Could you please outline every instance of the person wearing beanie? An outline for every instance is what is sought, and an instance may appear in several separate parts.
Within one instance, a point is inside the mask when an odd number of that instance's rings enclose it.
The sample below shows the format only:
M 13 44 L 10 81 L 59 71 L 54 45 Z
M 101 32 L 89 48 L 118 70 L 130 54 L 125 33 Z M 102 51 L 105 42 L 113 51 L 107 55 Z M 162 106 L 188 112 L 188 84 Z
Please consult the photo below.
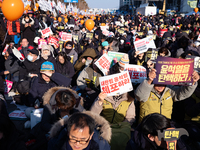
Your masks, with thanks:
M 64 45 L 63 52 L 64 52 L 68 55 L 67 56 L 71 57 L 70 63 L 71 62 L 73 65 L 75 63 L 78 58 L 78 54 L 77 53 L 74 49 L 73 46 L 73 42 L 71 41 L 67 41 L 67 43 L 66 41 Z
M 45 61 L 41 66 L 40 73 L 37 78 L 33 81 L 29 94 L 29 106 L 37 108 L 41 106 L 39 105 L 42 105 L 43 100 L 42 98 L 45 92 L 49 89 L 56 86 L 62 86 L 66 87 L 70 86 L 71 82 L 71 78 L 67 78 L 67 77 L 59 73 L 56 73 L 54 68 L 54 64 L 48 61 Z M 38 103 L 35 103 L 37 99 L 38 101 L 39 99 Z
M 118 61 L 120 73 L 122 71 L 124 71 L 125 65 L 128 64 L 129 64 L 129 59 L 128 54 L 124 54 L 123 57 L 122 56 L 119 62 Z
M 107 41 L 103 41 L 105 42 L 102 42 L 102 54 L 101 52 L 102 55 L 106 53 L 107 55 L 108 53 L 109 47 L 109 43 Z

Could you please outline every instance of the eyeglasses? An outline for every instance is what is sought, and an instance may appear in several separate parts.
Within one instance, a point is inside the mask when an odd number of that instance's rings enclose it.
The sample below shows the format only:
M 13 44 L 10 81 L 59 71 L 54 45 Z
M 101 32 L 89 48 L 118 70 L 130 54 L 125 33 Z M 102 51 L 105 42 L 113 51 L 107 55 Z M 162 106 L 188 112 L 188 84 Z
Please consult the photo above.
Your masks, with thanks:
M 65 45 L 68 47 L 72 47 L 72 46 L 68 44 L 69 45 Z
M 86 141 L 84 140 L 78 140 L 71 138 L 69 138 L 69 141 L 73 143 L 77 143 L 78 142 L 83 145 L 89 142 L 90 138 L 90 136 Z

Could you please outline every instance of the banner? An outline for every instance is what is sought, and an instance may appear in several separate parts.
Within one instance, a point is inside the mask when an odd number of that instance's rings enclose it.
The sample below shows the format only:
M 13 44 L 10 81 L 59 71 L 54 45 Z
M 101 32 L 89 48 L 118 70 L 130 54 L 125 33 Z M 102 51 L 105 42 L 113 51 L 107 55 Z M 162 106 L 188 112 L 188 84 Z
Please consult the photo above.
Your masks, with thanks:
M 156 68 L 157 72 L 156 73 L 156 77 L 153 82 L 154 84 L 173 85 L 192 85 L 192 75 L 194 67 L 194 60 L 192 59 L 182 59 L 166 57 L 162 57 L 158 56 L 156 63 Z
M 53 33 L 50 27 L 47 28 L 41 31 L 42 35 L 42 36 L 47 37 L 48 37 L 53 34 Z
M 26 120 L 27 118 L 24 111 L 19 110 L 15 110 L 9 114 L 10 119 L 13 120 Z
M 150 60 L 154 62 L 156 62 L 156 61 L 158 54 L 158 50 L 154 49 L 149 49 L 146 53 L 145 59 L 146 63 L 149 59 Z
M 61 36 L 61 40 L 64 41 L 72 41 L 72 34 L 64 32 L 62 32 Z
M 38 42 L 38 49 L 42 49 L 42 45 L 47 45 L 47 41 L 44 39 L 39 39 Z
M 130 78 L 128 71 L 124 71 L 126 72 L 119 73 L 112 75 L 101 77 L 99 79 L 101 90 L 103 92 L 107 93 L 107 96 L 111 96 L 120 95 L 124 93 L 126 93 L 133 90 L 132 84 Z
M 101 56 L 95 63 L 96 66 L 102 71 L 105 76 L 106 74 L 109 70 L 111 62 L 107 54 L 105 54 Z
M 186 59 L 194 59 L 194 70 L 198 72 L 199 74 L 200 72 L 200 57 L 188 55 L 187 54 Z
M 111 64 L 110 66 L 111 68 L 114 64 L 118 62 L 125 53 L 116 52 L 112 51 L 108 51 L 108 56 L 111 61 Z
M 125 67 L 125 71 L 128 71 L 130 76 L 131 82 L 134 83 L 140 83 L 144 81 L 147 77 L 146 72 L 146 68 L 145 68 L 142 66 L 136 65 L 126 64 Z
M 93 33 L 86 33 L 86 38 L 92 39 L 93 37 Z

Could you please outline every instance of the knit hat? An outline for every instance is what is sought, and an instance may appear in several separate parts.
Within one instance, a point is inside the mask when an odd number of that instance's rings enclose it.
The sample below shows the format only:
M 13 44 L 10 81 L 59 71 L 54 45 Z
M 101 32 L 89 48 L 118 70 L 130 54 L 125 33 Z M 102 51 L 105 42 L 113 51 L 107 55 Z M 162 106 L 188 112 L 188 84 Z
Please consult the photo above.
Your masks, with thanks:
M 109 46 L 109 43 L 106 41 L 105 40 L 102 44 L 103 48 L 105 46 Z
M 48 61 L 44 62 L 41 66 L 41 70 L 40 68 L 41 71 L 50 70 L 54 70 L 54 66 L 53 63 L 52 63 Z
M 119 62 L 118 62 L 120 67 L 123 67 L 124 69 L 125 65 L 125 64 L 129 64 L 129 59 L 128 54 L 124 54 L 123 57 L 122 56 Z

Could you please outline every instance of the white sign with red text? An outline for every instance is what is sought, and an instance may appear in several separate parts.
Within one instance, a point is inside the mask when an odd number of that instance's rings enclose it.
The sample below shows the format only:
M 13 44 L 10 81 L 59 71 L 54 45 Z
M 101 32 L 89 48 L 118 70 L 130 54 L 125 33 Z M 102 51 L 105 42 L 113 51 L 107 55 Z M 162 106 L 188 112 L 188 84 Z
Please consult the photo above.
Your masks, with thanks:
M 131 82 L 134 83 L 140 83 L 144 81 L 147 77 L 146 72 L 146 68 L 142 66 L 129 64 L 126 64 L 125 67 L 125 71 L 128 71 L 130 76 Z
M 133 90 L 133 89 L 130 77 L 128 71 L 123 71 L 125 72 L 114 74 L 115 75 L 110 75 L 102 77 L 99 78 L 100 85 L 101 89 L 101 91 L 107 94 L 107 96 L 122 95 L 120 94 L 126 93 Z
M 72 34 L 64 32 L 62 32 L 61 39 L 63 41 L 72 41 Z
M 102 71 L 105 76 L 109 70 L 111 62 L 107 54 L 105 54 L 101 56 L 95 63 L 96 66 Z
M 50 27 L 47 28 L 41 31 L 42 35 L 42 36 L 47 37 L 48 37 L 53 34 L 53 33 Z

